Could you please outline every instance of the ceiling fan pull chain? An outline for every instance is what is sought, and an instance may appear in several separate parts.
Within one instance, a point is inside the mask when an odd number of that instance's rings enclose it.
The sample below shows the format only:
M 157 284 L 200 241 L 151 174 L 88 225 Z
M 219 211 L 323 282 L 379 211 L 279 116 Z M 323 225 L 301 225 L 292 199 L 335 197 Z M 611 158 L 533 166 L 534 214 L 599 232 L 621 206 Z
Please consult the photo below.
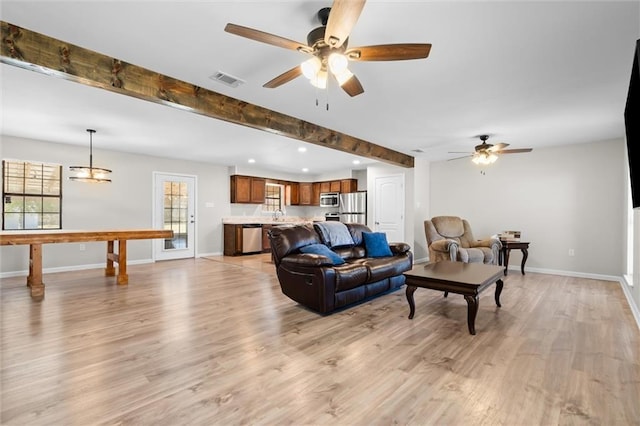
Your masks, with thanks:
M 327 79 L 327 83 L 325 93 L 326 112 L 327 111 L 329 111 L 329 93 L 331 85 L 331 78 L 328 77 Z

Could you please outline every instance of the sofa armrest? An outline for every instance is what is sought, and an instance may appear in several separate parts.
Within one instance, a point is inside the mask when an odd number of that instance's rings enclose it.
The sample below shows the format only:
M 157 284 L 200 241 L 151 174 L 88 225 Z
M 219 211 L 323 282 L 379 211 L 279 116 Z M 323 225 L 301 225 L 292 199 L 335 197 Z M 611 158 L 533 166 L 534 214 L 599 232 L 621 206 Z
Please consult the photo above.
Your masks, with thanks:
M 410 245 L 406 243 L 389 243 L 389 248 L 390 246 L 391 251 L 394 255 L 406 253 L 411 249 Z
M 499 239 L 495 238 L 486 238 L 488 239 L 478 240 L 471 243 L 471 247 L 486 247 L 493 248 L 495 245 L 498 250 L 502 249 L 502 245 Z
M 281 260 L 281 264 L 285 265 L 296 266 L 332 266 L 333 262 L 328 257 L 321 255 L 309 253 L 301 253 L 297 254 L 292 254 L 285 257 Z
M 455 240 L 447 239 L 438 240 L 433 242 L 430 247 L 433 250 L 445 253 L 449 253 L 453 250 L 457 250 L 459 246 Z

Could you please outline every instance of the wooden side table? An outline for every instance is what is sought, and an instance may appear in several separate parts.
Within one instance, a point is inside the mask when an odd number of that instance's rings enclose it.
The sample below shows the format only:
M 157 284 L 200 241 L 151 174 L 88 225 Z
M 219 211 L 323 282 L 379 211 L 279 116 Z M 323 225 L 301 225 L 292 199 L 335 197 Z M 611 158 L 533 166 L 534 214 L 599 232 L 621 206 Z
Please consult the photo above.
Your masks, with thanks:
M 526 275 L 524 270 L 526 261 L 528 257 L 528 252 L 529 242 L 519 241 L 507 241 L 501 240 L 502 248 L 500 252 L 499 261 L 499 265 L 504 265 L 504 275 L 507 275 L 510 251 L 513 249 L 520 249 L 523 255 L 521 265 L 521 271 L 522 275 Z

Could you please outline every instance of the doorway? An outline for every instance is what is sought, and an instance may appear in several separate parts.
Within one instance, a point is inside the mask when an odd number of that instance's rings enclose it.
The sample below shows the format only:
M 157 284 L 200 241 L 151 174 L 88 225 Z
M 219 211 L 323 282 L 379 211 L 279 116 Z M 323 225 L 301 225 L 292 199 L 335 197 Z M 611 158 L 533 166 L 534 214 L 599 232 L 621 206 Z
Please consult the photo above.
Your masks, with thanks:
M 154 239 L 154 260 L 164 260 L 190 258 L 195 257 L 195 203 L 196 176 L 168 174 L 158 172 L 154 172 L 154 208 L 153 219 L 154 227 L 160 229 L 171 230 L 175 233 L 172 239 Z

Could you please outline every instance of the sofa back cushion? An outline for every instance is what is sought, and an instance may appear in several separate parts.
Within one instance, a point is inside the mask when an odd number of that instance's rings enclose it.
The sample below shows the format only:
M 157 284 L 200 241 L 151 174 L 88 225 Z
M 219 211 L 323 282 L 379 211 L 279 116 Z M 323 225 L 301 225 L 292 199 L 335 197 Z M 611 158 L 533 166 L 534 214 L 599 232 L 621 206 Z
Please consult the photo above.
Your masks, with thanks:
M 313 244 L 318 244 L 322 243 L 319 236 L 312 225 L 298 225 L 289 227 L 274 227 L 269 231 L 272 253 L 274 253 L 276 264 L 284 257 L 292 253 L 298 252 L 301 247 Z
M 362 233 L 365 232 L 371 232 L 371 229 L 365 225 L 356 223 L 347 223 L 346 226 L 349 230 L 355 246 L 364 246 L 364 243 Z
M 446 238 L 454 239 L 458 239 L 465 233 L 463 221 L 460 217 L 450 216 L 439 216 L 432 218 L 432 222 L 437 232 L 442 236 Z

